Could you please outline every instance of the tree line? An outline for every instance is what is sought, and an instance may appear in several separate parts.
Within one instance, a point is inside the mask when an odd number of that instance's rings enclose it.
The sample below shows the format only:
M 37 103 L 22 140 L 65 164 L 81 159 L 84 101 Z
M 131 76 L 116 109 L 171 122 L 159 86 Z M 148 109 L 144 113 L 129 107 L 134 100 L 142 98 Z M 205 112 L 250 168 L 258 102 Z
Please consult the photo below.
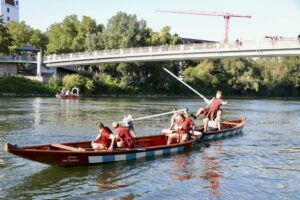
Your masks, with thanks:
M 76 78 L 69 76 L 62 81 L 51 79 L 49 84 L 52 88 L 69 87 L 73 84 L 80 87 L 85 93 L 94 94 L 173 94 L 184 95 L 192 94 L 161 69 L 165 67 L 179 75 L 187 82 L 205 94 L 213 94 L 216 89 L 223 90 L 227 95 L 244 96 L 300 96 L 300 57 L 274 57 L 257 59 L 247 58 L 223 59 L 210 59 L 194 61 L 144 62 L 94 65 L 90 66 L 82 66 L 93 73 L 93 78 L 87 78 L 76 75 Z M 143 19 L 138 19 L 135 15 L 119 12 L 109 19 L 106 25 L 97 23 L 95 19 L 84 15 L 80 20 L 76 15 L 67 16 L 60 22 L 50 25 L 45 32 L 30 27 L 23 21 L 19 23 L 9 22 L 6 26 L 0 18 L 0 54 L 6 54 L 12 53 L 14 48 L 26 44 L 30 44 L 40 49 L 46 54 L 55 54 L 108 49 L 147 46 L 180 44 L 182 39 L 176 34 L 170 34 L 170 26 L 164 26 L 158 33 L 152 30 Z

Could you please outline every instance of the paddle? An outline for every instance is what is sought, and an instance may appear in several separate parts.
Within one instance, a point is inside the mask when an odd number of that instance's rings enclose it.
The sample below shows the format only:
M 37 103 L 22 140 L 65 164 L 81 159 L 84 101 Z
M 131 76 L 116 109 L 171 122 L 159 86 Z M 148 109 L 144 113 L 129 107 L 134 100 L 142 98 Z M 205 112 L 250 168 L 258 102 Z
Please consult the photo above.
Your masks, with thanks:
M 165 68 L 163 68 L 164 70 L 172 76 L 183 84 L 195 93 L 202 98 L 207 105 L 211 105 L 210 104 L 212 100 L 210 101 L 204 96 L 189 85 L 175 75 L 167 69 Z

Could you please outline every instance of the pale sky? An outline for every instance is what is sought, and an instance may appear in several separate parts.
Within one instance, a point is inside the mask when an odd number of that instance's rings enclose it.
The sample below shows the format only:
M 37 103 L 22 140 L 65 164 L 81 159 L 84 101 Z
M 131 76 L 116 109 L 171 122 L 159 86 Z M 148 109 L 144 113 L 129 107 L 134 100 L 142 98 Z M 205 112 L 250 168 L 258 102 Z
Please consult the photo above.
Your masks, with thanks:
M 183 10 L 208 11 L 217 12 L 227 12 L 244 15 L 251 15 L 252 19 L 240 18 L 231 18 L 230 23 L 229 39 L 234 40 L 239 37 L 244 40 L 249 39 L 258 39 L 262 38 L 266 35 L 273 35 L 287 37 L 296 37 L 300 32 L 300 0 L 105 0 L 19 0 L 20 4 L 20 20 L 24 20 L 29 26 L 45 31 L 52 23 L 62 21 L 65 16 L 75 14 L 81 18 L 84 15 L 94 18 L 97 22 L 106 25 L 108 19 L 114 15 L 119 11 L 121 11 L 131 14 L 136 14 L 138 19 L 145 19 L 149 27 L 158 32 L 164 25 L 170 25 L 172 33 L 177 33 L 182 37 L 212 40 L 223 40 L 225 29 L 225 22 L 222 17 L 218 17 L 162 13 L 154 12 L 158 9 Z

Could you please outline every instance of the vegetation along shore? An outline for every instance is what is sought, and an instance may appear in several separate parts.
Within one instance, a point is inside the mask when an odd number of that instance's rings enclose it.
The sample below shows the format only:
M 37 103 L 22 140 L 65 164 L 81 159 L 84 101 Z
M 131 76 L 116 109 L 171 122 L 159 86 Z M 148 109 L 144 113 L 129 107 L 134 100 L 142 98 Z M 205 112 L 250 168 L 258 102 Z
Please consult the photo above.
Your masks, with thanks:
M 81 94 L 88 96 L 119 95 L 193 95 L 187 89 L 180 85 L 161 69 L 165 67 L 182 77 L 184 81 L 206 94 L 211 94 L 218 89 L 233 96 L 248 97 L 254 96 L 259 97 L 300 97 L 300 57 L 274 57 L 272 58 L 246 58 L 208 59 L 197 61 L 143 62 L 135 63 L 103 64 L 88 66 L 78 66 L 91 73 L 90 77 L 85 77 L 78 74 L 65 76 L 62 80 L 51 78 L 48 83 L 43 84 L 17 77 L 0 77 L 0 94 L 30 95 L 35 94 L 51 96 L 63 87 L 69 89 L 75 86 L 80 88 Z M 45 33 L 30 27 L 23 21 L 19 23 L 13 22 L 6 24 L 0 22 L 0 33 L 2 40 L 0 54 L 12 54 L 15 47 L 26 44 L 31 44 L 43 50 L 44 55 L 108 49 L 162 45 L 173 45 L 181 43 L 181 37 L 176 34 L 170 34 L 170 26 L 164 26 L 158 33 L 152 30 L 143 19 L 138 19 L 135 15 L 119 12 L 109 19 L 106 25 L 96 23 L 95 19 L 85 16 L 80 19 L 75 15 L 68 16 L 60 22 L 50 25 Z

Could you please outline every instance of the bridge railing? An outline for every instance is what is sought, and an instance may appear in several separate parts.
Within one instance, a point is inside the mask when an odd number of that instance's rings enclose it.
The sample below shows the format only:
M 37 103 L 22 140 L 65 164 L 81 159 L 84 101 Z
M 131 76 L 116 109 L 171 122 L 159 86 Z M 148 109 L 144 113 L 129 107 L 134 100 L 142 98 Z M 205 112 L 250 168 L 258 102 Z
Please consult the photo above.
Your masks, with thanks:
M 1 61 L 4 62 L 35 62 L 36 60 L 36 58 L 31 56 L 19 55 L 0 55 L 0 63 Z
M 274 49 L 300 47 L 300 41 L 296 38 L 287 39 L 273 38 L 274 39 L 253 40 L 241 41 L 237 41 L 229 43 L 212 43 L 190 44 L 171 45 L 167 45 L 144 47 L 139 47 L 119 49 L 80 52 L 76 53 L 60 54 L 59 55 L 55 54 L 44 57 L 44 62 L 47 63 L 64 61 L 81 60 L 86 60 L 95 58 L 116 57 L 137 56 L 141 55 L 146 56 L 165 54 L 180 53 L 205 52 L 222 52 L 231 51 L 252 50 L 256 50 L 258 51 L 266 49 Z

